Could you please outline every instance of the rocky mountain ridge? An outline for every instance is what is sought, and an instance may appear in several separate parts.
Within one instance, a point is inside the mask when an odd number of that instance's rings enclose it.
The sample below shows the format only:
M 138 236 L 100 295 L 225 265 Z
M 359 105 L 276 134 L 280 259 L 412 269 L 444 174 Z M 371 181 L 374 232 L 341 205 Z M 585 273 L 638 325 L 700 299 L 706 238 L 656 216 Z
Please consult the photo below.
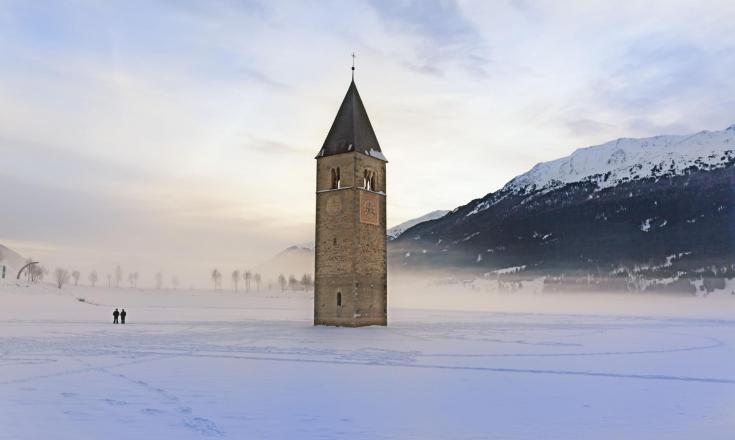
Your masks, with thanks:
M 621 139 L 596 146 L 579 149 L 567 157 L 539 164 L 509 182 L 501 189 L 457 208 L 442 218 L 418 224 L 406 231 L 389 247 L 391 265 L 408 269 L 439 268 L 462 270 L 485 276 L 517 280 L 544 277 L 546 287 L 576 285 L 616 290 L 691 290 L 735 275 L 735 125 L 721 131 L 704 131 L 688 136 L 659 136 L 642 139 Z

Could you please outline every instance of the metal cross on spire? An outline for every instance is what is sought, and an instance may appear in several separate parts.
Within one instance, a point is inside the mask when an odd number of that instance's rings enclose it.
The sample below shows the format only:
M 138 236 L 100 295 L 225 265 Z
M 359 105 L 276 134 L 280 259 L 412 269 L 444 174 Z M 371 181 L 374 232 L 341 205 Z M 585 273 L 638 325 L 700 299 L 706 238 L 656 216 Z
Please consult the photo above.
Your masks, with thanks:
M 355 60 L 356 56 L 354 52 L 353 52 L 351 56 L 352 56 L 352 69 L 351 67 L 352 73 L 352 79 L 354 80 L 355 62 Z

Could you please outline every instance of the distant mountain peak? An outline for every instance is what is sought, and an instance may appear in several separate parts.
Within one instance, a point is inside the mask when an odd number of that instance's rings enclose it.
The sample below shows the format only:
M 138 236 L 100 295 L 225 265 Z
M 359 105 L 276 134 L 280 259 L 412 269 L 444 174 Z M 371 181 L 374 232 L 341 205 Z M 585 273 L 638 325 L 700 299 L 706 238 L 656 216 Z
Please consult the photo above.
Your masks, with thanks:
M 21 255 L 9 248 L 1 244 L 0 245 L 0 266 L 4 265 L 10 268 L 20 269 L 25 263 L 25 259 Z
M 434 220 L 440 218 L 450 212 L 447 210 L 436 210 L 417 218 L 412 219 L 388 229 L 387 234 L 389 240 L 393 240 L 397 238 L 407 230 L 414 226 L 424 222 Z
M 563 186 L 567 184 L 586 181 L 594 183 L 600 188 L 614 186 L 621 182 L 651 177 L 683 174 L 693 167 L 710 169 L 724 166 L 735 158 L 735 124 L 722 131 L 703 131 L 690 135 L 662 135 L 645 138 L 620 138 L 603 144 L 576 149 L 571 155 L 554 160 L 537 164 L 530 171 L 515 177 L 502 190 L 516 192 L 530 192 Z

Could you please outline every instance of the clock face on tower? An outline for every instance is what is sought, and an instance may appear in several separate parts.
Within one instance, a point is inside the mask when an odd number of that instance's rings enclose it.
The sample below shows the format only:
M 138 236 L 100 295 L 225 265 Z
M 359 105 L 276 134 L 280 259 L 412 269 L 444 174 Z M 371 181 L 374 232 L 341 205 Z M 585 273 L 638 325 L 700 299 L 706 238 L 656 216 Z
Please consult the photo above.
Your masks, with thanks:
M 342 203 L 340 197 L 337 195 L 332 195 L 327 199 L 326 206 L 326 211 L 329 216 L 334 216 L 340 213 L 342 209 Z
M 362 223 L 374 225 L 379 225 L 379 204 L 380 198 L 377 194 L 361 191 L 360 194 L 360 222 Z

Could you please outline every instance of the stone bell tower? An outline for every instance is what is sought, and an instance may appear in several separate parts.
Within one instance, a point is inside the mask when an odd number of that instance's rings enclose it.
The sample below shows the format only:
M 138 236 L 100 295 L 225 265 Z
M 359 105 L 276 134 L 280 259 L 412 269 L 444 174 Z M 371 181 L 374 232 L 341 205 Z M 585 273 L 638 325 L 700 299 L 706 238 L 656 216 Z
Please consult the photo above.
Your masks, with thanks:
M 324 143 L 317 156 L 315 266 L 314 325 L 352 326 L 387 325 L 386 193 L 386 159 L 382 152 L 353 79 Z

